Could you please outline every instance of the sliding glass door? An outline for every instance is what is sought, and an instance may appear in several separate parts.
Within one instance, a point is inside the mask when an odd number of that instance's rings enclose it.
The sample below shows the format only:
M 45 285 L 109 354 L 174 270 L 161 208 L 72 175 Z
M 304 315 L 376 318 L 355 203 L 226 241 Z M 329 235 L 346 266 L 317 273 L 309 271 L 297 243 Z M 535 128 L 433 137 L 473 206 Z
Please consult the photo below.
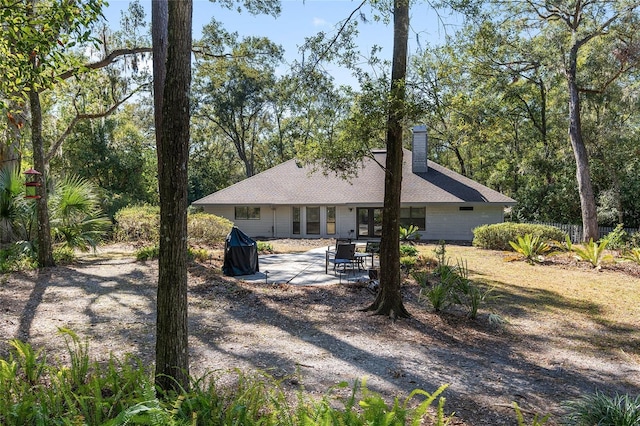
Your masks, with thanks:
M 357 208 L 357 238 L 378 238 L 382 236 L 382 216 L 383 208 Z

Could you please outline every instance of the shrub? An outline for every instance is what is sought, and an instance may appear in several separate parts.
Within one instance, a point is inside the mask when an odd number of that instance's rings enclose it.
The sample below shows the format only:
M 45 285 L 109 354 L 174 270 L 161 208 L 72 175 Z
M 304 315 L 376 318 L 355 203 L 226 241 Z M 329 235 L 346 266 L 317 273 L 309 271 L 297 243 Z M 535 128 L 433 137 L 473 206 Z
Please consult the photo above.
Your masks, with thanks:
M 11 245 L 6 249 L 0 250 L 0 273 L 4 273 L 22 271 L 30 269 L 37 269 L 37 260 L 33 251 L 33 248 L 29 242 L 19 242 Z
M 474 236 L 473 245 L 480 248 L 496 250 L 512 250 L 509 241 L 517 241 L 517 237 L 524 237 L 525 234 L 530 234 L 538 238 L 543 241 L 564 241 L 567 235 L 566 233 L 555 227 L 547 225 L 528 224 L 512 223 L 508 222 L 499 224 L 485 225 L 478 227 L 473 230 Z
M 456 271 L 455 278 L 452 282 L 452 288 L 451 295 L 455 304 L 461 305 L 467 309 L 467 316 L 472 319 L 476 318 L 481 304 L 488 300 L 492 292 L 491 288 L 484 290 L 469 278 L 469 272 L 465 261 L 458 261 L 455 271 Z
M 544 255 L 551 253 L 552 248 L 549 244 L 538 237 L 528 233 L 521 237 L 517 237 L 517 241 L 509 241 L 509 243 L 514 250 L 525 258 L 530 264 L 542 260 Z
M 639 249 L 640 247 L 640 232 L 635 232 L 628 236 L 627 247 L 634 248 L 638 247 Z
M 618 224 L 615 229 L 603 237 L 601 238 L 600 242 L 607 242 L 606 246 L 611 249 L 623 249 L 626 243 L 629 238 L 628 234 L 624 230 L 623 224 Z
M 412 274 L 421 287 L 419 298 L 425 297 L 431 304 L 435 312 L 439 312 L 445 309 L 453 303 L 453 299 L 452 294 L 455 280 L 459 278 L 455 271 L 455 267 L 450 267 L 447 263 L 437 266 L 434 276 L 438 278 L 438 281 L 434 281 L 432 285 L 428 284 L 427 276 L 420 273 L 416 273 Z
M 159 255 L 159 249 L 158 245 L 144 247 L 136 251 L 135 256 L 137 261 L 142 261 L 153 260 L 158 259 Z M 194 261 L 204 262 L 208 261 L 210 256 L 208 251 L 206 249 L 187 247 L 187 256 L 189 261 Z
M 639 247 L 635 247 L 625 252 L 624 256 L 622 257 L 626 260 L 628 260 L 640 265 L 640 249 Z
M 402 270 L 408 273 L 410 271 L 415 267 L 417 259 L 413 256 L 403 256 L 400 258 L 401 270 Z
M 398 398 L 386 402 L 380 394 L 368 390 L 365 381 L 355 381 L 349 396 L 344 398 L 339 394 L 350 385 L 342 381 L 319 400 L 310 400 L 300 393 L 297 404 L 291 404 L 280 381 L 265 373 L 246 374 L 239 370 L 219 372 L 192 379 L 191 390 L 157 395 L 151 374 L 142 367 L 140 362 L 127 358 L 124 363 L 112 357 L 106 366 L 90 361 L 88 355 L 88 344 L 69 329 L 59 329 L 66 342 L 68 365 L 50 362 L 44 352 L 34 350 L 29 344 L 14 340 L 10 341 L 11 351 L 9 359 L 0 359 L 0 423 L 9 426 L 32 424 L 97 425 L 152 424 L 173 425 L 192 424 L 288 426 L 319 424 L 363 425 L 378 424 L 397 426 L 428 423 L 437 426 L 448 424 L 450 420 L 444 413 L 444 385 L 432 393 L 417 389 L 402 401 Z
M 140 249 L 136 251 L 135 256 L 136 256 L 136 260 L 141 261 L 153 260 L 158 258 L 159 254 L 159 248 L 156 244 L 152 246 L 147 246 Z
M 76 260 L 76 256 L 74 250 L 70 248 L 65 246 L 55 247 L 53 250 L 53 257 L 56 264 L 68 264 L 72 263 Z
M 134 242 L 139 241 L 154 243 L 159 242 L 160 207 L 145 205 L 124 208 L 117 212 L 114 219 L 117 223 L 114 238 L 118 241 Z M 233 225 L 229 220 L 208 213 L 199 212 L 187 215 L 187 228 L 189 241 L 195 243 L 212 244 L 222 242 L 231 229 Z
M 409 256 L 411 257 L 415 257 L 418 255 L 418 251 L 416 247 L 412 246 L 413 245 L 402 244 L 400 247 L 400 256 L 403 257 Z
M 589 426 L 593 425 L 610 426 L 637 426 L 640 422 L 640 396 L 632 397 L 628 395 L 618 395 L 611 397 L 604 394 L 601 392 L 597 391 L 593 394 L 586 395 L 579 399 L 567 402 L 563 405 L 569 410 L 565 417 L 563 424 L 573 426 Z
M 223 242 L 233 226 L 233 222 L 215 215 L 202 212 L 187 215 L 187 219 L 188 237 L 191 242 L 197 242 L 210 245 L 216 243 Z
M 153 395 L 153 386 L 150 374 L 138 363 L 120 362 L 113 358 L 104 366 L 89 360 L 86 341 L 81 341 L 71 330 L 59 329 L 66 342 L 68 365 L 50 362 L 43 351 L 36 351 L 29 344 L 14 340 L 10 341 L 10 354 L 8 359 L 0 359 L 0 423 L 7 426 L 46 424 L 74 425 L 79 424 L 125 424 L 123 423 L 106 423 L 126 409 L 148 399 L 149 389 Z
M 432 287 L 425 290 L 424 294 L 427 299 L 431 304 L 436 312 L 440 312 L 446 308 L 451 304 L 451 291 L 452 287 L 448 281 L 442 281 L 435 283 Z
M 492 289 L 484 290 L 469 278 L 469 272 L 467 264 L 464 260 L 458 260 L 455 266 L 449 264 L 449 260 L 446 256 L 446 247 L 444 241 L 440 241 L 438 246 L 434 250 L 438 260 L 438 263 L 434 270 L 433 275 L 439 279 L 431 287 L 427 283 L 427 279 L 420 274 L 416 273 L 413 274 L 414 279 L 420 283 L 421 287 L 419 298 L 424 297 L 430 302 L 436 312 L 441 311 L 452 305 L 459 305 L 466 308 L 468 317 L 472 319 L 476 318 L 481 304 L 485 303 L 490 297 Z
M 188 259 L 192 261 L 205 262 L 209 260 L 210 256 L 209 251 L 205 249 L 201 248 L 197 248 L 189 247 L 187 248 L 188 252 Z
M 64 179 L 57 184 L 50 197 L 49 204 L 51 219 L 51 230 L 53 238 L 62 245 L 72 249 L 79 249 L 86 252 L 91 248 L 95 250 L 96 246 L 104 237 L 111 226 L 110 220 L 102 214 L 97 193 L 97 188 L 91 183 L 83 178 L 71 176 Z
M 143 205 L 141 206 L 131 206 L 120 210 L 115 214 L 114 219 L 116 222 L 114 237 L 117 241 L 130 242 L 142 241 L 147 242 L 158 242 L 159 238 L 159 232 L 160 210 L 158 206 Z
M 595 268 L 599 268 L 604 261 L 614 261 L 613 257 L 605 252 L 608 244 L 607 240 L 604 240 L 599 243 L 595 242 L 591 239 L 588 244 L 586 243 L 581 246 L 575 245 L 572 246 L 572 250 L 577 256 L 581 260 L 589 262 Z
M 267 242 L 259 241 L 257 241 L 257 248 L 258 252 L 263 253 L 273 253 L 274 251 L 273 245 Z

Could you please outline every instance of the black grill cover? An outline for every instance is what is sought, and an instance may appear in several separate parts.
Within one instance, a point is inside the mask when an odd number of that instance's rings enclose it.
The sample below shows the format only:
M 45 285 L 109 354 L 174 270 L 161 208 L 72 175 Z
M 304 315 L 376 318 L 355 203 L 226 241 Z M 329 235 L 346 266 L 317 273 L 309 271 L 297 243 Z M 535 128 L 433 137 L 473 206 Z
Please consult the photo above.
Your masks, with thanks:
M 254 274 L 259 271 L 257 243 L 243 232 L 234 226 L 226 238 L 225 243 L 225 248 L 224 261 L 222 269 L 225 276 L 237 276 Z

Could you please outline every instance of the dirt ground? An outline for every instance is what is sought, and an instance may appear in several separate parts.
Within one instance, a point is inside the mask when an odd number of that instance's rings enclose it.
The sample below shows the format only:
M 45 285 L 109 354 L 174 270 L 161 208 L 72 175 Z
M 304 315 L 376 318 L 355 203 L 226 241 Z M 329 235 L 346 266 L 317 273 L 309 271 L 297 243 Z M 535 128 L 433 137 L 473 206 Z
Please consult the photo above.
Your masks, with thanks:
M 367 378 L 367 387 L 390 398 L 397 395 L 404 399 L 416 387 L 430 392 L 447 383 L 445 411 L 455 413 L 455 425 L 516 425 L 512 402 L 517 402 L 530 420 L 533 413 L 553 414 L 551 423 L 555 425 L 562 410 L 561 402 L 598 389 L 607 393 L 640 393 L 640 369 L 636 358 L 612 351 L 596 356 L 575 349 L 571 337 L 546 339 L 544 333 L 549 321 L 558 321 L 555 317 L 533 319 L 519 324 L 492 325 L 485 313 L 474 322 L 454 313 L 436 315 L 418 300 L 418 286 L 409 284 L 403 287 L 404 304 L 413 315 L 410 319 L 395 321 L 358 311 L 373 301 L 373 293 L 358 284 L 311 287 L 249 283 L 219 275 L 215 261 L 191 265 L 189 272 L 189 304 L 191 373 L 197 377 L 207 371 L 235 368 L 267 371 L 293 390 L 302 388 L 310 395 L 321 395 L 338 382 Z M 137 262 L 126 252 L 85 258 L 72 265 L 0 276 L 0 337 L 0 356 L 7 356 L 6 339 L 17 338 L 47 350 L 47 355 L 65 360 L 64 342 L 56 332 L 59 327 L 67 327 L 89 340 L 92 356 L 98 360 L 107 360 L 110 354 L 132 353 L 151 365 L 154 357 L 157 262 Z

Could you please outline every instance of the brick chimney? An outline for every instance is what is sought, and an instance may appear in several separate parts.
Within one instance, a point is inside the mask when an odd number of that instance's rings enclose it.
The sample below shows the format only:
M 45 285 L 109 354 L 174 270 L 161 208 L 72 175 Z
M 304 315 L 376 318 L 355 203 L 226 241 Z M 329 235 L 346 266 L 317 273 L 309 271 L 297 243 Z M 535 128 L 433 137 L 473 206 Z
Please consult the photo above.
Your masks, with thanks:
M 425 125 L 421 125 L 413 127 L 412 132 L 412 169 L 413 173 L 425 173 L 428 171 L 427 160 L 427 130 Z

